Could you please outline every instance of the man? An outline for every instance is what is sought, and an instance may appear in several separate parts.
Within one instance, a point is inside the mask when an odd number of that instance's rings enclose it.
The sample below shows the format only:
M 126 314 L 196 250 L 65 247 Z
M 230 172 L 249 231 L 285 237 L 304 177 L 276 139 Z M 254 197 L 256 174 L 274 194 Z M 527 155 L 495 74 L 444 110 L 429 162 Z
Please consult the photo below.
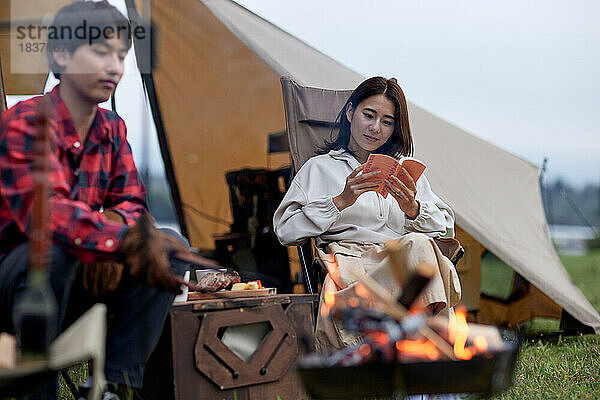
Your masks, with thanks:
M 142 384 L 144 365 L 157 342 L 166 316 L 179 285 L 170 268 L 182 275 L 185 265 L 169 265 L 168 255 L 171 250 L 183 248 L 181 242 L 153 227 L 144 233 L 136 222 L 146 209 L 145 189 L 139 178 L 126 137 L 125 123 L 116 113 L 98 108 L 98 104 L 110 98 L 123 74 L 125 57 L 131 45 L 128 20 L 106 1 L 96 2 L 77 1 L 59 10 L 54 19 L 55 35 L 49 35 L 47 54 L 51 70 L 61 83 L 43 98 L 51 100 L 54 111 L 50 124 L 50 135 L 53 141 L 48 178 L 51 192 L 49 203 L 52 238 L 52 260 L 49 273 L 50 283 L 59 304 L 59 330 L 65 329 L 71 321 L 98 300 L 108 305 L 108 324 L 105 374 L 108 381 L 126 387 L 140 388 Z M 33 194 L 32 166 L 36 110 L 42 96 L 18 103 L 3 114 L 0 124 L 0 331 L 15 332 L 11 316 L 26 286 Z M 99 28 L 100 37 L 68 34 L 82 25 Z M 49 393 L 42 393 L 35 398 L 56 398 L 56 383 Z

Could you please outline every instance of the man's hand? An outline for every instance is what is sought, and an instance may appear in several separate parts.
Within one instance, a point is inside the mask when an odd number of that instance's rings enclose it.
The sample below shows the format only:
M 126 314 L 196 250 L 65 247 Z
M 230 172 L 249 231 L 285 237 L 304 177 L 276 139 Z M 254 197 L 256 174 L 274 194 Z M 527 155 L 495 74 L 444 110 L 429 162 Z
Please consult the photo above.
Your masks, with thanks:
M 87 263 L 83 264 L 83 285 L 85 289 L 92 292 L 94 296 L 99 296 L 116 290 L 121 279 L 123 270 L 123 264 L 113 261 L 96 261 L 98 262 Z
M 115 261 L 98 261 L 83 264 L 83 285 L 86 290 L 91 291 L 95 297 L 100 296 L 113 291 L 117 288 L 121 279 L 124 265 Z M 107 219 L 114 222 L 125 223 L 124 218 L 116 212 L 109 209 L 104 211 L 104 214 Z
M 108 220 L 124 224 L 126 223 L 125 219 L 118 213 L 117 212 L 110 209 L 106 209 L 103 213 Z
M 130 274 L 139 282 L 158 289 L 175 293 L 181 293 L 178 276 L 170 271 L 169 254 L 173 251 L 188 251 L 187 247 L 176 239 L 162 232 L 155 228 L 149 216 L 145 213 L 138 220 L 135 226 L 129 229 L 122 242 L 121 251 L 129 268 Z

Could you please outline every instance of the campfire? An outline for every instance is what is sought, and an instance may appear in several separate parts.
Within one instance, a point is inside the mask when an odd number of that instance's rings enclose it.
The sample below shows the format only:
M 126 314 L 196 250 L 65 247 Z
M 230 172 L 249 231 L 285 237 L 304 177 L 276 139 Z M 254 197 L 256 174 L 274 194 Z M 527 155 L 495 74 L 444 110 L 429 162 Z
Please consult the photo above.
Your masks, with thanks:
M 298 362 L 298 369 L 309 392 L 316 398 L 360 398 L 391 395 L 398 392 L 409 394 L 460 393 L 496 393 L 510 386 L 519 345 L 503 340 L 498 328 L 468 323 L 466 309 L 460 307 L 455 309 L 455 318 L 429 317 L 416 299 L 433 276 L 430 266 L 423 265 L 404 283 L 401 298 L 393 299 L 378 283 L 368 276 L 360 278 L 354 291 L 357 295 L 343 300 L 336 299 L 334 288 L 326 284 L 324 288 L 324 300 L 320 310 L 321 315 L 334 317 L 348 332 L 360 334 L 361 339 L 358 343 L 329 354 L 311 353 Z M 335 262 L 328 262 L 328 270 L 335 282 L 337 273 Z

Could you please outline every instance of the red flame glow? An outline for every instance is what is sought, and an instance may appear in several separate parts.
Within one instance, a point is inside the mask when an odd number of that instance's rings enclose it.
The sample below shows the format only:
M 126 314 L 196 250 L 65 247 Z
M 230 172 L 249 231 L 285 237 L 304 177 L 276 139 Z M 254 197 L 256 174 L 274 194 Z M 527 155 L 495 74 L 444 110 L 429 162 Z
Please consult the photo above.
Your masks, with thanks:
M 487 352 L 488 346 L 487 340 L 481 335 L 476 336 L 473 342 L 473 346 L 466 346 L 469 332 L 469 328 L 466 319 L 466 309 L 463 307 L 458 307 L 455 312 L 455 320 L 450 320 L 448 328 L 450 341 L 454 343 L 453 350 L 456 357 L 463 360 L 469 360 L 477 353 Z
M 472 341 L 472 346 L 467 346 L 469 339 L 469 327 L 466 320 L 466 309 L 462 308 L 457 308 L 455 315 L 455 319 L 450 319 L 448 327 L 449 340 L 452 345 L 454 354 L 458 359 L 465 360 L 471 359 L 475 354 L 487 352 L 488 347 L 488 343 L 485 337 L 481 335 L 476 336 Z M 434 343 L 424 338 L 416 340 L 402 340 L 395 343 L 399 358 L 405 356 L 424 359 L 437 360 L 441 358 L 441 353 Z
M 430 360 L 435 360 L 439 359 L 440 354 L 437 348 L 433 343 L 429 341 L 419 340 L 404 340 L 396 342 L 396 348 L 401 354 L 418 358 L 426 358 Z
M 382 332 L 374 332 L 369 335 L 369 336 L 374 342 L 382 344 L 386 344 L 390 342 L 390 338 L 389 337 L 386 333 Z
M 484 336 L 479 335 L 475 337 L 474 341 L 474 345 L 477 351 L 481 353 L 486 352 L 488 349 L 488 343 Z
M 360 346 L 359 351 L 364 357 L 368 356 L 371 352 L 371 348 L 370 345 L 366 344 L 364 344 Z
M 332 280 L 338 284 L 339 280 L 339 271 L 337 261 L 334 255 L 330 253 L 327 260 L 324 260 L 325 267 Z
M 355 289 L 355 293 L 359 296 L 366 299 L 367 297 L 368 299 L 369 294 L 368 290 L 363 286 L 359 284 L 357 284 L 354 289 Z
M 336 290 L 334 282 L 331 280 L 326 279 L 323 289 L 323 302 L 320 309 L 320 313 L 322 317 L 327 317 L 335 303 L 335 296 Z

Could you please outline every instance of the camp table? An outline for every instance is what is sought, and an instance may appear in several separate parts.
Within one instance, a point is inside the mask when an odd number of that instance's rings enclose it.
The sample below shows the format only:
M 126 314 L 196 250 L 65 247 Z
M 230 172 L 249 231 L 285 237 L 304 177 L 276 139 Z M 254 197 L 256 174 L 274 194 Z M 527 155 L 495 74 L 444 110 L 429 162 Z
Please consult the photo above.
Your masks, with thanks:
M 298 357 L 307 351 L 301 343 L 312 343 L 314 327 L 312 310 L 317 295 L 276 294 L 249 298 L 225 298 L 191 301 L 173 304 L 158 344 L 147 365 L 144 380 L 144 394 L 147 399 L 174 399 L 178 400 L 197 399 L 256 399 L 277 398 L 294 399 L 307 397 L 294 365 Z M 229 343 L 230 338 L 244 336 L 246 331 L 254 340 L 254 348 L 243 348 L 244 344 L 237 347 Z

